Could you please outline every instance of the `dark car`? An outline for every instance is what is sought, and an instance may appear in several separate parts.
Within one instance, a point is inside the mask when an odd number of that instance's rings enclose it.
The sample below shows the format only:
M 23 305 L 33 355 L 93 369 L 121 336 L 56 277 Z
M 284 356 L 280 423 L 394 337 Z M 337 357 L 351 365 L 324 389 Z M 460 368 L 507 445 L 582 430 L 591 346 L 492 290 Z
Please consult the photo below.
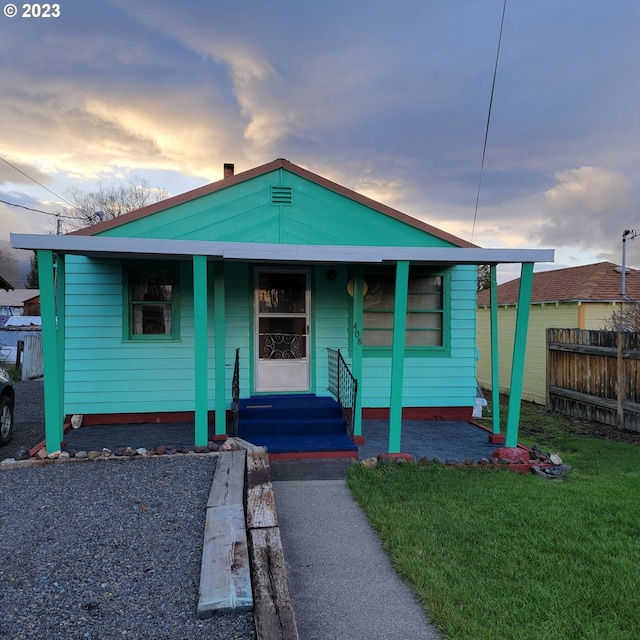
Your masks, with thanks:
M 5 445 L 12 439 L 14 424 L 14 410 L 15 392 L 8 375 L 4 370 L 0 368 L 0 447 Z

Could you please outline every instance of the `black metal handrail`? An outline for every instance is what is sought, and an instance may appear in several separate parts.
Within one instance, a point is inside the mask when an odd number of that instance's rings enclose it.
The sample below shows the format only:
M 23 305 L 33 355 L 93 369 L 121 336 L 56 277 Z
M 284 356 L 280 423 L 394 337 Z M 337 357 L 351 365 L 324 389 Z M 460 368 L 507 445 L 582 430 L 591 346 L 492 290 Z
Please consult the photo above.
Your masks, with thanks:
M 232 415 L 232 421 L 231 436 L 236 438 L 238 431 L 239 405 L 240 386 L 239 381 L 239 347 L 236 351 L 234 370 L 232 380 L 232 403 L 231 407 Z
M 347 426 L 347 434 L 353 438 L 354 434 L 354 422 L 358 385 L 358 381 L 353 375 L 339 350 L 328 348 L 328 389 L 336 398 L 342 409 L 342 414 Z

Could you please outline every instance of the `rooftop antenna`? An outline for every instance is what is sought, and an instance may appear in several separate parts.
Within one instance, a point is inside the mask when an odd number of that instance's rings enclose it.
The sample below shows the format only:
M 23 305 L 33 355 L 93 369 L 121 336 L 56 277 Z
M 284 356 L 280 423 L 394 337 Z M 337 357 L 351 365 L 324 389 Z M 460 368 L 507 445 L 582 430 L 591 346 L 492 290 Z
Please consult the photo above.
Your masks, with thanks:
M 622 274 L 621 283 L 621 291 L 623 298 L 628 299 L 626 292 L 626 243 L 627 237 L 631 236 L 630 239 L 632 240 L 636 238 L 638 234 L 635 229 L 631 230 L 625 229 L 622 234 L 622 265 L 621 276 Z

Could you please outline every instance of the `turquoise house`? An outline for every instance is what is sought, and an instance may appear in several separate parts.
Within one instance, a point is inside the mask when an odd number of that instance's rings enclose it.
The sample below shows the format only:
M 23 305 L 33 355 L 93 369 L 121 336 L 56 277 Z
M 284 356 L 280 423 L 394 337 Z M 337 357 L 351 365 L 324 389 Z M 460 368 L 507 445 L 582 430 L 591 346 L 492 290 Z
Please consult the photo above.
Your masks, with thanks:
M 353 439 L 360 437 L 362 416 L 389 417 L 389 452 L 399 451 L 402 417 L 471 419 L 476 393 L 476 265 L 522 262 L 522 296 L 531 295 L 526 281 L 534 262 L 553 260 L 552 250 L 483 249 L 321 177 L 282 158 L 236 175 L 228 164 L 223 180 L 70 234 L 55 236 L 12 234 L 12 246 L 38 251 L 45 368 L 46 449 L 57 450 L 63 438 L 63 417 L 75 414 L 107 420 L 125 416 L 132 421 L 190 418 L 194 423 L 194 443 L 201 446 L 207 443 L 209 424 L 220 437 L 229 430 L 228 416 L 239 399 L 294 395 L 329 396 L 335 385 L 336 354 L 358 384 L 351 412 Z M 514 369 L 523 367 L 514 348 Z M 527 318 L 518 320 L 525 333 Z

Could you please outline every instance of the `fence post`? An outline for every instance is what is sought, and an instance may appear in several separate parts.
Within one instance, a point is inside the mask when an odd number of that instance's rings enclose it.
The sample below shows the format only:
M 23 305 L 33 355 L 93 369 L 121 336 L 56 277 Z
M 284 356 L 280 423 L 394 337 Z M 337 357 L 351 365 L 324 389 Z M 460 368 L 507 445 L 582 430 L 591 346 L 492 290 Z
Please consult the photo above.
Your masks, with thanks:
M 617 424 L 618 428 L 624 428 L 624 414 L 623 401 L 626 390 L 625 377 L 625 365 L 623 355 L 623 343 L 625 334 L 619 331 L 616 334 L 617 360 L 617 373 L 616 377 L 617 389 Z

